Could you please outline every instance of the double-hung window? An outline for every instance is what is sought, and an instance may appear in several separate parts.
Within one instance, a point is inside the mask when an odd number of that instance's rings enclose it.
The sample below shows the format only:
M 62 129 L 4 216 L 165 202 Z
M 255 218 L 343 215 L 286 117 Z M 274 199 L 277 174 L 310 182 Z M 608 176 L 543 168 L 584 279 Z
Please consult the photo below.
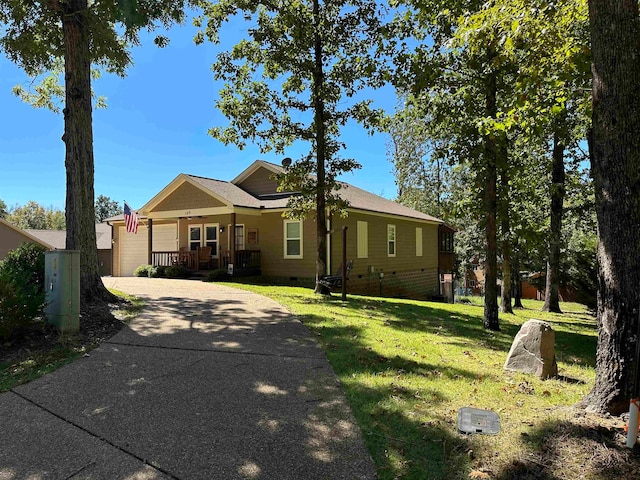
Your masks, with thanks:
M 296 220 L 284 220 L 284 258 L 300 259 L 303 258 L 303 228 L 302 221 Z
M 387 227 L 387 252 L 389 257 L 396 257 L 396 225 L 388 224 Z

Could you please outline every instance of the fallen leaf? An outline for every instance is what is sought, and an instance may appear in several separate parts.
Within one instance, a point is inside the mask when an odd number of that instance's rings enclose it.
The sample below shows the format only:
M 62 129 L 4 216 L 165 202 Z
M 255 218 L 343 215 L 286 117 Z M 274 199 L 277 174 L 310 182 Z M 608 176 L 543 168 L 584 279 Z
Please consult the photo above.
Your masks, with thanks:
M 469 478 L 474 479 L 481 479 L 486 480 L 492 478 L 487 473 L 477 470 L 472 470 L 469 476 Z

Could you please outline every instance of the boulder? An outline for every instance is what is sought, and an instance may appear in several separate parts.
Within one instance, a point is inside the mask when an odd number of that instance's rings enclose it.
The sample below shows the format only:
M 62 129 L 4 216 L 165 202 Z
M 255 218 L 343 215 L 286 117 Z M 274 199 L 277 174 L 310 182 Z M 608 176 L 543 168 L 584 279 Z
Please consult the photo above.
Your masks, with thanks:
M 532 319 L 524 323 L 515 337 L 504 365 L 504 370 L 519 371 L 529 373 L 534 373 L 542 379 L 557 376 L 558 370 L 555 355 L 555 334 L 550 324 L 544 321 Z

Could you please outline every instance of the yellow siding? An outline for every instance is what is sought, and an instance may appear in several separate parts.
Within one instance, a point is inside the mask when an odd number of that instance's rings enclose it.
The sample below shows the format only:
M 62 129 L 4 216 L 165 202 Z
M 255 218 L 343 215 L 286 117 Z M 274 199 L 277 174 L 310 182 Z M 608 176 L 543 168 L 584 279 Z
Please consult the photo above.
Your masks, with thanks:
M 154 212 L 195 209 L 199 208 L 220 207 L 226 205 L 192 184 L 185 182 L 150 211 Z
M 395 218 L 390 218 L 351 212 L 345 220 L 334 216 L 331 227 L 334 231 L 331 242 L 331 272 L 336 272 L 342 260 L 342 227 L 347 225 L 347 260 L 355 260 L 352 275 L 368 275 L 370 266 L 377 272 L 392 273 L 437 269 L 438 263 L 438 226 L 434 225 Z M 357 259 L 357 221 L 368 221 L 368 259 Z M 387 253 L 387 227 L 390 223 L 396 226 L 396 257 L 389 257 Z M 422 227 L 423 257 L 416 256 L 416 227 Z
M 17 248 L 24 243 L 38 243 L 25 235 L 3 224 L 0 224 L 0 259 L 2 259 L 8 252 Z
M 272 178 L 273 173 L 264 167 L 260 167 L 252 174 L 242 182 L 238 186 L 244 190 L 256 196 L 267 194 L 275 193 L 277 192 L 278 182 Z
M 260 218 L 260 244 L 262 263 L 262 273 L 266 276 L 291 277 L 315 277 L 316 244 L 316 230 L 315 221 L 308 219 L 303 221 L 303 259 L 284 258 L 284 220 L 280 213 L 265 213 Z

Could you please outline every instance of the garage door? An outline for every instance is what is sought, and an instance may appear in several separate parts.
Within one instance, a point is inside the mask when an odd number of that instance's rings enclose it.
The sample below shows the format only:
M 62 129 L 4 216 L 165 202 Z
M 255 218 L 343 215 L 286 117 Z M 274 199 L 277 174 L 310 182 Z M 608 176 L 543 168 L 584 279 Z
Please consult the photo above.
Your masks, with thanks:
M 119 233 L 120 247 L 120 276 L 133 276 L 133 271 L 140 265 L 148 263 L 148 236 L 146 227 L 139 225 L 137 234 L 127 233 L 125 227 L 120 227 Z
M 153 225 L 153 252 L 162 251 L 177 251 L 177 225 L 175 224 L 161 225 Z

